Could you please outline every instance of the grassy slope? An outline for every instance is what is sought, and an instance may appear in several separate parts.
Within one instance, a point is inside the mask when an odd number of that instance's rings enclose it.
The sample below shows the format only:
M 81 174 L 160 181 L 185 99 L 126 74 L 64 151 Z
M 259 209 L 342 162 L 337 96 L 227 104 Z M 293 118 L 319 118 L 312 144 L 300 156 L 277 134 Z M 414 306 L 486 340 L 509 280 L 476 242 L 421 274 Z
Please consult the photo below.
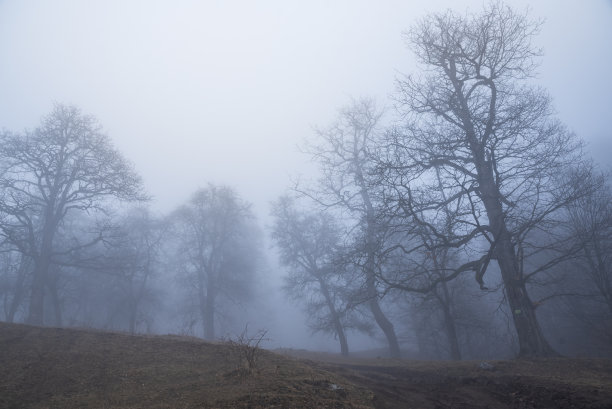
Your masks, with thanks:
M 0 323 L 0 408 L 117 408 L 296 407 L 326 407 L 349 408 L 372 407 L 367 392 L 349 385 L 334 375 L 267 351 L 261 351 L 259 374 L 247 375 L 228 345 L 208 343 L 192 338 L 168 336 L 131 336 L 124 334 L 67 329 L 41 328 Z M 341 385 L 342 389 L 332 389 L 331 384 Z
M 501 408 L 612 408 L 612 362 L 603 360 L 567 359 L 506 361 L 492 362 L 494 369 L 481 369 L 477 362 L 432 362 L 347 359 L 332 355 L 295 351 L 283 351 L 277 354 L 261 350 L 258 373 L 248 376 L 229 345 L 209 343 L 193 338 L 170 336 L 139 336 L 93 331 L 34 327 L 0 323 L 0 408 L 250 408 L 316 408 Z

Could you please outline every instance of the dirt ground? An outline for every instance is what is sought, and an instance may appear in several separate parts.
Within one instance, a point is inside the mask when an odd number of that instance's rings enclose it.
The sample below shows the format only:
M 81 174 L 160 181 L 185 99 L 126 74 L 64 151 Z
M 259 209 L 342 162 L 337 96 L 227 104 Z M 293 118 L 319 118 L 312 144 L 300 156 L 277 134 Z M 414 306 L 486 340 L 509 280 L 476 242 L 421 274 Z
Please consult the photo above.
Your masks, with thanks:
M 523 359 L 508 361 L 466 361 L 458 362 L 344 358 L 337 355 L 285 350 L 279 352 L 307 360 L 315 367 L 333 372 L 354 384 L 369 389 L 373 394 L 373 405 L 377 408 L 454 408 L 488 408 L 492 409 L 529 408 L 612 408 L 612 361 L 597 359 L 558 358 L 554 359 Z
M 208 343 L 196 338 L 172 336 L 136 336 L 98 331 L 35 327 L 0 323 L 0 408 L 325 408 L 612 408 L 612 361 L 605 360 L 560 358 L 556 359 L 474 362 L 443 362 L 373 359 L 346 359 L 337 355 L 288 350 L 259 351 L 256 370 L 249 371 L 234 348 L 224 343 Z

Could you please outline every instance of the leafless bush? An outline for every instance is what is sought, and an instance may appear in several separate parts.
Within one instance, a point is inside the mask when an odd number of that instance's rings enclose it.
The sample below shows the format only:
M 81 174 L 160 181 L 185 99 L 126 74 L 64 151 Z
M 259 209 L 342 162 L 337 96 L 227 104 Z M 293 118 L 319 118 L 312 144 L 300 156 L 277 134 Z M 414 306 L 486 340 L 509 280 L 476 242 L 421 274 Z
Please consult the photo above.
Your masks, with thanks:
M 248 375 L 258 372 L 258 360 L 261 350 L 260 346 L 261 342 L 270 340 L 266 337 L 268 330 L 261 329 L 253 334 L 248 334 L 248 323 L 242 332 L 238 335 L 234 337 L 227 337 L 226 342 L 230 345 L 232 355 L 234 359 L 238 358 L 239 365 L 239 369 L 246 371 Z

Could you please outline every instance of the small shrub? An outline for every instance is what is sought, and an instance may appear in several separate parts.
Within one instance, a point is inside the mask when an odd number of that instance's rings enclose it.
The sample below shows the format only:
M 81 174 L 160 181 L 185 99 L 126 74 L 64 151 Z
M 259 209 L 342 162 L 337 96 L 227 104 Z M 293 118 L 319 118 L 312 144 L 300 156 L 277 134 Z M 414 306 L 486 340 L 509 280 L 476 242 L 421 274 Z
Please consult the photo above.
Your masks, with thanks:
M 248 324 L 247 324 L 241 334 L 234 337 L 229 337 L 226 341 L 231 347 L 233 354 L 238 359 L 240 369 L 245 370 L 250 375 L 258 371 L 258 359 L 261 350 L 260 346 L 261 342 L 270 340 L 266 337 L 268 330 L 259 330 L 254 334 L 249 334 L 248 331 Z

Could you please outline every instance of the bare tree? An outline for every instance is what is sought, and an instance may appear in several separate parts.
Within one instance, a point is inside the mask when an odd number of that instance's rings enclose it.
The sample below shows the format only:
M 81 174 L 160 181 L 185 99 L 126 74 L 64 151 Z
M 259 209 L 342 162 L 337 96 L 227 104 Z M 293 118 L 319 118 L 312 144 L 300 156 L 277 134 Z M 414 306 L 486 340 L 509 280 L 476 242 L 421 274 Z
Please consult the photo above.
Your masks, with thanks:
M 117 304 L 111 307 L 118 312 L 127 313 L 127 325 L 130 333 L 136 332 L 140 319 L 143 315 L 143 305 L 147 302 L 151 303 L 155 299 L 152 287 L 152 281 L 159 271 L 161 246 L 167 230 L 160 220 L 155 219 L 147 208 L 140 207 L 131 210 L 119 220 L 120 225 L 115 233 L 114 239 L 107 242 L 108 249 L 105 253 L 101 271 L 109 276 L 110 280 L 116 283 L 117 298 Z
M 286 292 L 299 300 L 305 300 L 311 329 L 334 334 L 339 341 L 342 355 L 348 356 L 349 352 L 346 329 L 369 331 L 371 327 L 361 317 L 352 302 L 352 276 L 342 260 L 342 231 L 331 214 L 323 212 L 310 212 L 297 210 L 293 201 L 287 197 L 281 197 L 273 206 L 272 214 L 275 218 L 271 236 L 280 252 L 280 261 L 289 269 L 284 288 Z
M 297 190 L 307 195 L 324 207 L 336 209 L 349 216 L 353 234 L 353 263 L 362 274 L 363 290 L 357 302 L 367 304 L 377 324 L 384 334 L 388 342 L 390 357 L 400 357 L 400 349 L 396 333 L 393 325 L 381 307 L 380 300 L 383 293 L 377 278 L 377 272 L 383 261 L 379 257 L 384 246 L 385 231 L 384 212 L 380 211 L 384 203 L 380 190 L 381 183 L 375 171 L 376 163 L 371 153 L 377 146 L 380 129 L 381 112 L 377 110 L 374 101 L 370 99 L 362 99 L 341 110 L 337 121 L 332 126 L 318 131 L 318 140 L 308 150 L 319 164 L 322 175 L 318 188 L 307 192 L 299 188 Z
M 589 353 L 597 355 L 610 354 L 612 346 L 612 196 L 609 183 L 604 183 L 601 188 L 573 203 L 567 209 L 567 219 L 562 231 L 570 240 L 570 248 L 575 249 L 574 256 L 566 265 L 557 286 L 557 293 L 566 296 L 562 303 L 556 303 L 563 309 L 576 321 L 574 326 L 582 329 L 581 334 L 589 333 L 589 337 L 575 337 L 571 330 L 561 335 L 565 340 L 572 340 L 575 348 L 590 348 Z
M 108 198 L 130 201 L 144 199 L 141 189 L 141 181 L 131 167 L 111 145 L 109 140 L 93 117 L 84 115 L 74 106 L 56 105 L 53 110 L 34 131 L 17 134 L 5 132 L 0 135 L 0 232 L 5 239 L 33 260 L 33 274 L 27 323 L 43 324 L 45 286 L 53 258 L 58 255 L 54 244 L 56 236 L 68 214 L 75 212 L 102 212 Z M 80 243 L 62 251 L 70 251 L 84 244 Z
M 580 257 L 574 261 L 579 263 L 585 275 L 596 290 L 597 294 L 612 315 L 612 195 L 608 185 L 590 195 L 584 197 L 569 207 L 569 226 L 572 235 L 581 247 Z
M 4 312 L 4 319 L 8 322 L 14 322 L 19 312 L 27 300 L 27 291 L 31 277 L 31 259 L 18 251 L 12 246 L 6 245 L 1 247 L 0 254 L 0 296 L 2 299 L 2 308 Z
M 209 185 L 209 188 L 198 190 L 189 202 L 175 211 L 171 216 L 177 240 L 177 260 L 183 281 L 195 297 L 199 319 L 202 325 L 204 338 L 215 339 L 215 316 L 221 312 L 217 308 L 221 297 L 232 297 L 245 298 L 249 292 L 258 266 L 259 243 L 250 204 L 244 201 L 230 187 Z
M 493 259 L 499 265 L 519 342 L 521 356 L 543 356 L 555 354 L 542 334 L 526 286 L 528 275 L 521 268 L 519 243 L 527 233 L 545 225 L 548 218 L 569 202 L 584 194 L 588 187 L 574 181 L 588 178 L 588 166 L 583 167 L 579 143 L 554 117 L 547 94 L 529 83 L 540 53 L 531 43 L 541 24 L 498 2 L 492 2 L 478 15 L 461 16 L 450 11 L 429 15 L 405 35 L 426 73 L 398 80 L 398 103 L 405 125 L 391 134 L 386 166 L 397 194 L 398 205 L 417 222 L 425 227 L 447 247 L 470 247 L 482 251 L 480 256 L 455 269 L 452 276 L 468 270 L 476 271 L 478 280 L 483 287 L 482 277 Z M 425 212 L 434 214 L 461 200 L 460 229 L 448 236 L 419 215 Z M 562 185 L 559 175 L 574 174 L 573 182 Z M 439 173 L 443 183 L 429 183 L 436 178 L 434 172 Z

